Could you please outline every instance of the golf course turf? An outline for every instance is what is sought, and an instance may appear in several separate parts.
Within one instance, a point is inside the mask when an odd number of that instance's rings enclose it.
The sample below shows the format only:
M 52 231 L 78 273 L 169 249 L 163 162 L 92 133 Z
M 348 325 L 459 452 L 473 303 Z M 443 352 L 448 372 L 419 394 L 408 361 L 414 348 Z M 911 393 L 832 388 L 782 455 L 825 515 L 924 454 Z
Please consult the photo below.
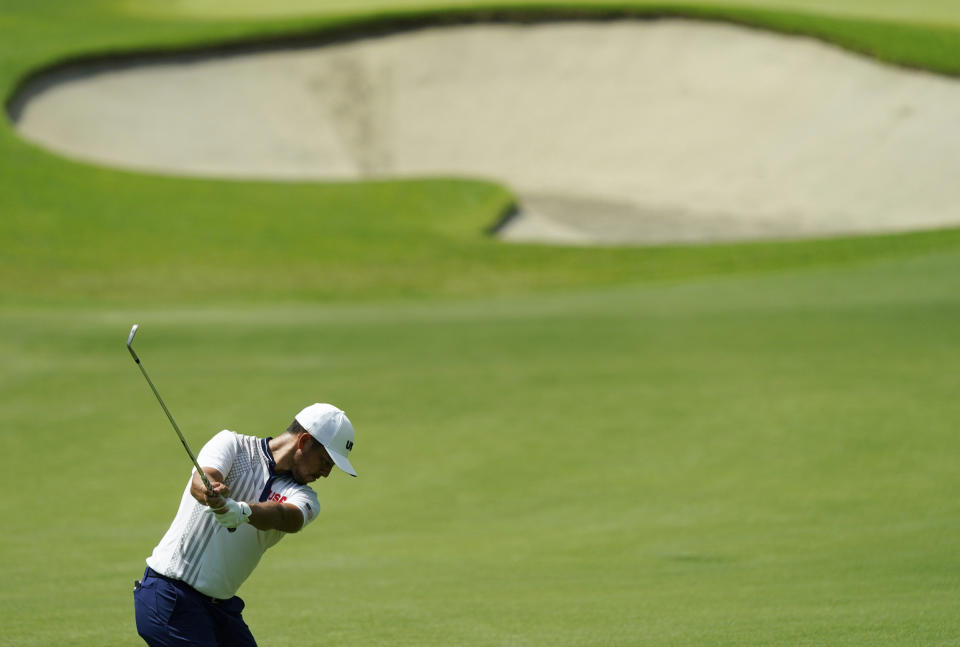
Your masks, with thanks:
M 151 176 L 71 162 L 20 141 L 7 121 L 0 131 L 0 448 L 7 461 L 0 556 L 0 645 L 135 645 L 131 583 L 171 519 L 190 468 L 177 439 L 122 345 L 132 323 L 139 322 L 138 352 L 194 449 L 222 428 L 263 436 L 280 434 L 303 404 L 327 400 L 345 408 L 356 426 L 355 480 L 336 474 L 316 486 L 324 510 L 317 523 L 273 548 L 240 593 L 249 604 L 244 614 L 260 644 L 431 645 L 952 645 L 960 634 L 958 423 L 960 419 L 960 229 L 813 241 L 646 248 L 563 248 L 498 243 L 485 234 L 514 200 L 509 189 L 481 179 L 424 178 L 366 183 L 252 183 Z M 76 57 L 308 34 L 351 19 L 341 13 L 212 16 L 211 2 L 0 2 L 0 85 L 7 100 L 33 71 Z M 954 74 L 960 70 L 960 10 L 934 0 L 914 4 L 914 15 L 890 16 L 891 3 L 834 3 L 833 13 L 817 13 L 815 4 L 771 2 L 753 7 L 634 5 L 637 13 L 681 12 L 812 34 L 900 63 Z M 412 12 L 411 3 L 367 2 L 357 12 Z

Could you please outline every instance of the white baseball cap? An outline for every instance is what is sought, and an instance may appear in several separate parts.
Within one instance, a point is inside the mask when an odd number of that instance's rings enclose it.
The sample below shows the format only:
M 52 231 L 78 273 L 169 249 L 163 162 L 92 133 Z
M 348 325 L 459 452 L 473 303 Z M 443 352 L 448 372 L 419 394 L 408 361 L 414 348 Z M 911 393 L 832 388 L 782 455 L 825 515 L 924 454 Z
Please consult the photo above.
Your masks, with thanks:
M 356 472 L 347 457 L 353 447 L 354 442 L 354 430 L 352 424 L 343 411 L 333 405 L 324 403 L 315 403 L 303 409 L 296 415 L 295 420 L 315 439 L 325 448 L 333 461 L 340 469 L 352 476 L 357 476 Z

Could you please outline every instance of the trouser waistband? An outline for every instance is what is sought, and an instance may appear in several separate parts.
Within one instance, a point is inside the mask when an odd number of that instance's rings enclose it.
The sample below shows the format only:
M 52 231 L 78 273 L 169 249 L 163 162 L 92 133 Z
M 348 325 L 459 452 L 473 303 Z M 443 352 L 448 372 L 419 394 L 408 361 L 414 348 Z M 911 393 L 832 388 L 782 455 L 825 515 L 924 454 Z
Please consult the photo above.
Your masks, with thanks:
M 153 577 L 167 581 L 181 589 L 192 593 L 202 598 L 206 601 L 215 604 L 219 604 L 228 601 L 228 599 L 220 599 L 205 594 L 192 587 L 184 581 L 174 578 L 169 577 L 157 572 L 148 566 L 145 570 L 144 574 L 144 578 Z

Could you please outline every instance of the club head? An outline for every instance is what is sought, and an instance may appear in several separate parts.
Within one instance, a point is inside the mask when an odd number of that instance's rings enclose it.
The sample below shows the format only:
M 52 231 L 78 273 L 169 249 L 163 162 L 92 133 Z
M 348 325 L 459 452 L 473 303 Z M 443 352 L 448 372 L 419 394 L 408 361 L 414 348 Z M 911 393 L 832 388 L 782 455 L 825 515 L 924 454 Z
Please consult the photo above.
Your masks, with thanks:
M 139 326 L 139 324 L 134 324 L 131 329 L 127 340 L 126 344 L 129 349 L 132 343 Z
M 132 347 L 132 342 L 140 324 L 134 324 L 131 329 L 127 339 L 126 346 L 131 355 L 135 362 L 139 365 L 140 361 L 136 353 Z

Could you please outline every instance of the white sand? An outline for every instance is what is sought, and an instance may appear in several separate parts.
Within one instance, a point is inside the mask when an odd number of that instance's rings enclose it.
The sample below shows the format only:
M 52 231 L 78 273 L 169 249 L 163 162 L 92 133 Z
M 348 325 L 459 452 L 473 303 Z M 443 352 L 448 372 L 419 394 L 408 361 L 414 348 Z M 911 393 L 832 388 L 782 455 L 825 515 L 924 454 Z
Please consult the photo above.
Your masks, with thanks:
M 810 39 L 785 37 L 728 25 L 666 20 L 650 22 L 574 23 L 527 26 L 485 25 L 431 29 L 319 48 L 64 71 L 27 89 L 15 128 L 27 139 L 71 157 L 155 172 L 225 177 L 330 179 L 433 175 L 484 177 L 503 181 L 520 195 L 523 214 L 502 230 L 505 239 L 600 244 L 750 239 L 916 229 L 960 224 L 960 81 L 879 64 Z

